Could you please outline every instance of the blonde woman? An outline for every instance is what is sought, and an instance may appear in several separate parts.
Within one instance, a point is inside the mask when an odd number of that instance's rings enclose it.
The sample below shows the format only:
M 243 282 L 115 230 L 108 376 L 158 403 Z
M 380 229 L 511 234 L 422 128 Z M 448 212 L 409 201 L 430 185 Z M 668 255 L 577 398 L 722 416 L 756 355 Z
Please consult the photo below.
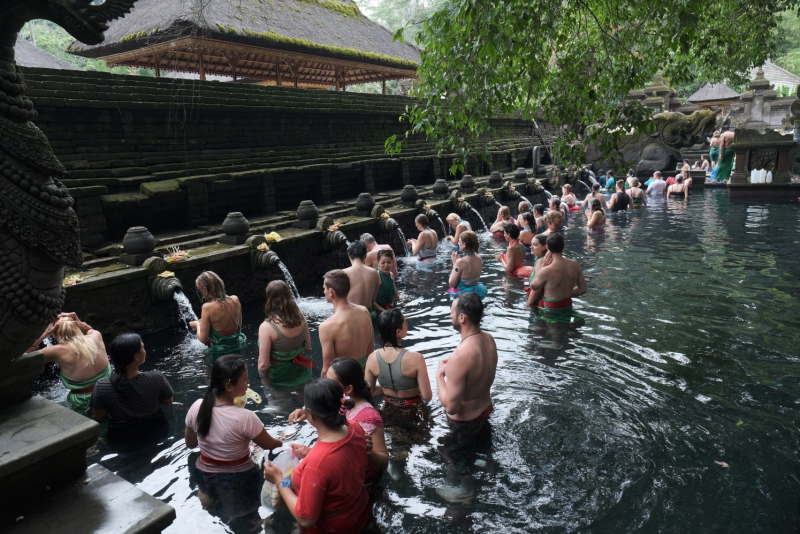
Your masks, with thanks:
M 189 322 L 190 327 L 197 330 L 198 340 L 209 347 L 208 359 L 212 362 L 221 356 L 228 354 L 243 354 L 247 344 L 246 337 L 241 328 L 242 322 L 242 311 L 239 299 L 235 296 L 227 296 L 224 283 L 218 275 L 211 271 L 205 271 L 196 278 L 196 290 L 203 303 L 200 320 Z
M 76 411 L 83 413 L 88 410 L 89 401 L 97 381 L 110 376 L 111 370 L 101 332 L 93 329 L 87 324 L 79 320 L 75 313 L 61 314 L 54 323 L 50 324 L 35 346 L 51 334 L 57 343 L 42 349 L 46 362 L 53 362 L 59 364 L 61 381 L 70 391 L 67 397 L 68 401 Z
M 472 230 L 469 222 L 461 219 L 459 215 L 455 213 L 450 213 L 446 218 L 447 223 L 454 229 L 454 236 L 447 236 L 446 240 L 457 246 L 462 232 Z

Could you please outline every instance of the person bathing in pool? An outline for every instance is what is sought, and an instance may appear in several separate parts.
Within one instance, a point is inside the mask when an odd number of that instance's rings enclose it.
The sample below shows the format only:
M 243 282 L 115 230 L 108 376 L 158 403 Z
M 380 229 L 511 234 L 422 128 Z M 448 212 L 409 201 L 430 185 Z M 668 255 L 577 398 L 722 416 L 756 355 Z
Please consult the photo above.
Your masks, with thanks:
M 529 277 L 532 267 L 523 265 L 526 252 L 524 247 L 519 241 L 520 229 L 513 223 L 507 223 L 504 229 L 504 236 L 509 245 L 506 253 L 495 256 L 497 260 L 501 262 L 506 272 L 516 276 Z
M 572 298 L 577 297 L 586 293 L 586 283 L 581 268 L 577 261 L 563 258 L 564 240 L 560 233 L 555 233 L 548 236 L 546 243 L 550 264 L 537 270 L 537 274 L 530 284 L 531 291 L 542 291 L 543 296 L 539 304 L 540 311 L 546 314 L 550 313 L 562 315 L 572 312 Z
M 377 313 L 373 306 L 381 283 L 381 279 L 377 270 L 366 266 L 364 262 L 367 253 L 366 246 L 362 241 L 356 241 L 347 248 L 347 253 L 352 266 L 343 270 L 350 280 L 350 290 L 348 294 L 348 299 L 351 303 L 366 307 L 370 313 L 370 315 L 373 320 L 377 317 Z
M 366 307 L 348 302 L 348 296 L 350 289 L 350 279 L 343 270 L 332 270 L 325 274 L 323 285 L 326 301 L 333 304 L 334 314 L 319 326 L 319 337 L 322 348 L 322 358 L 323 362 L 321 376 L 325 377 L 332 361 L 338 357 L 348 357 L 357 360 L 364 368 L 368 355 L 374 351 L 374 335 L 372 321 Z

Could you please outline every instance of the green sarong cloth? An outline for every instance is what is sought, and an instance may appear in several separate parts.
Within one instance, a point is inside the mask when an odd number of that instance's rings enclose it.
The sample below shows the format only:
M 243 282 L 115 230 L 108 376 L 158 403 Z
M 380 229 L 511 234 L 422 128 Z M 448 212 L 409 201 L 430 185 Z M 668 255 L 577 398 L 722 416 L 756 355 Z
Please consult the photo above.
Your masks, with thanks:
M 270 352 L 270 366 L 268 370 L 268 375 L 275 386 L 282 387 L 295 387 L 311 380 L 312 376 L 312 371 L 311 367 L 292 361 L 298 358 L 298 362 L 310 362 L 305 356 L 306 344 L 304 341 L 302 346 L 290 351 L 276 351 L 274 350 Z
M 374 322 L 378 315 L 377 311 L 374 309 L 375 308 L 371 306 L 367 308 L 370 315 L 371 320 Z
M 83 393 L 74 392 L 94 387 L 98 380 L 111 376 L 111 370 L 109 363 L 100 373 L 89 379 L 80 382 L 74 381 L 68 378 L 63 373 L 60 373 L 61 380 L 65 387 L 71 390 L 67 397 L 67 399 L 73 409 L 80 413 L 85 413 L 88 409 L 90 400 L 92 393 L 91 391 Z
M 369 356 L 369 354 L 357 360 L 360 365 L 361 365 L 362 369 L 365 369 L 366 364 Z
M 553 323 L 573 323 L 583 321 L 582 317 L 574 313 L 572 305 L 556 308 L 540 307 L 538 308 L 542 321 Z M 546 297 L 542 297 L 543 302 L 554 303 L 559 302 Z
M 717 162 L 719 158 L 719 147 L 711 147 L 709 153 L 709 157 L 710 161 L 715 162 Z
M 716 181 L 724 181 L 729 179 L 732 171 L 735 152 L 732 148 L 727 148 L 721 153 L 720 162 L 717 164 Z
M 378 272 L 380 276 L 381 283 L 379 287 L 376 299 L 377 303 L 381 305 L 393 303 L 395 292 L 395 283 L 390 274 L 383 273 L 379 268 Z
M 227 334 L 222 334 L 211 328 L 209 337 L 210 345 L 206 356 L 209 363 L 212 363 L 221 356 L 229 354 L 243 354 L 247 346 L 246 335 L 241 331 L 241 327 L 237 327 L 235 331 Z

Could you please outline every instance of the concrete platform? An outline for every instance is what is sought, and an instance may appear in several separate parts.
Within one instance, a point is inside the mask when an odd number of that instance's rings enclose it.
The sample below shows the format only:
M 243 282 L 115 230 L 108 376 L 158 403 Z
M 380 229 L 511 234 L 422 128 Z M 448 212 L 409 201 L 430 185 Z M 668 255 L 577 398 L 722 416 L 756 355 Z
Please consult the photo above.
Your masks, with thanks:
M 30 504 L 19 511 L 17 517 L 11 523 L 0 523 L 0 530 L 15 534 L 60 534 L 71 533 L 90 534 L 94 533 L 111 534 L 156 534 L 161 532 L 173 522 L 176 516 L 175 510 L 109 471 L 100 464 L 94 464 L 74 482 L 56 492 L 46 501 Z

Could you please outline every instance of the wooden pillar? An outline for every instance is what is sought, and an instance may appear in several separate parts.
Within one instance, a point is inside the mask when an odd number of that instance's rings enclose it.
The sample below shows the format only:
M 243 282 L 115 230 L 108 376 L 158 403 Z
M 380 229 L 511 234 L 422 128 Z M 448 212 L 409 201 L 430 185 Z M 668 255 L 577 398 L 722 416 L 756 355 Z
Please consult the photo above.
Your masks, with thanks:
M 279 57 L 276 61 L 276 84 L 279 88 L 280 87 L 282 86 L 281 73 L 281 60 Z
M 290 60 L 286 62 L 292 75 L 294 83 L 294 87 L 296 88 L 298 87 L 299 69 L 299 61 L 295 60 Z
M 387 80 L 383 80 L 382 83 L 382 94 L 385 95 L 387 94 L 386 81 Z
M 237 81 L 237 69 L 240 62 L 242 58 L 241 54 L 233 51 L 223 51 L 224 56 L 228 62 L 232 69 L 232 77 L 233 81 Z
M 204 60 L 202 50 L 198 52 L 199 64 L 199 78 L 201 81 L 205 81 L 206 79 L 205 69 L 203 61 Z
M 155 72 L 155 76 L 158 78 L 162 77 L 161 76 L 160 65 L 160 59 L 161 59 L 160 55 L 154 53 L 153 58 Z

